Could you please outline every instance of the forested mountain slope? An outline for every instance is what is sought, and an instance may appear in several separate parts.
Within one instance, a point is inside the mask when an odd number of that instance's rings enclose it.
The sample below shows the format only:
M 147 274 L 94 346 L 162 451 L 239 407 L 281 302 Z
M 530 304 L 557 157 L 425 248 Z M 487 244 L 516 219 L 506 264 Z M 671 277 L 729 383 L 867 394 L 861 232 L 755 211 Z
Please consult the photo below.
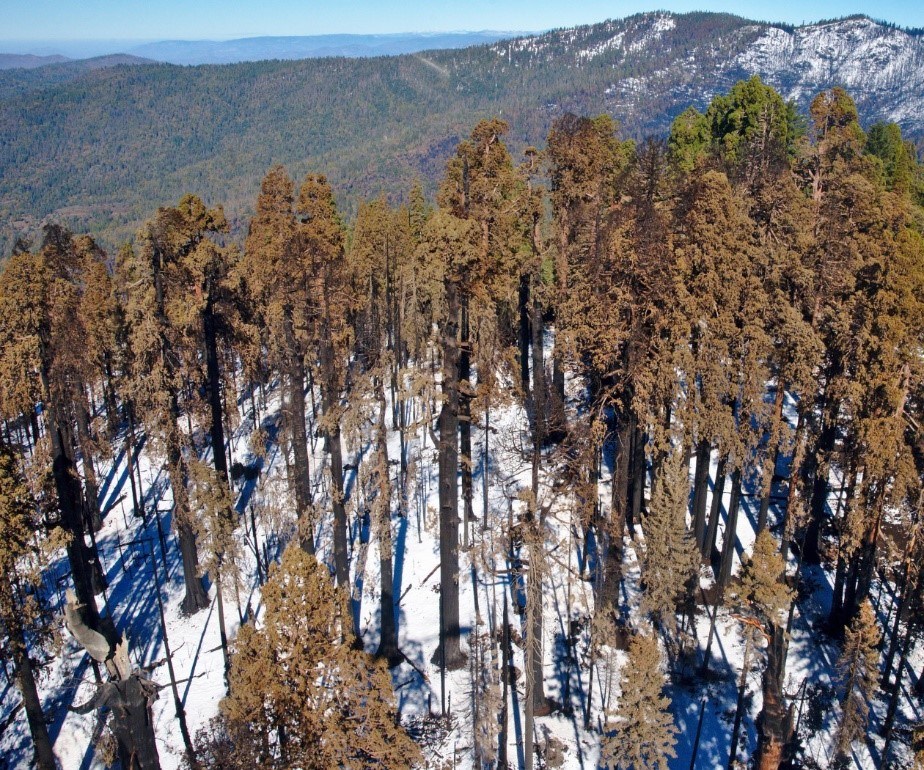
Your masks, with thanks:
M 221 198 L 238 230 L 263 173 L 274 162 L 286 163 L 299 175 L 309 168 L 329 175 L 352 212 L 357 198 L 408 187 L 417 176 L 431 185 L 451 149 L 474 119 L 500 114 L 511 126 L 510 145 L 516 154 L 529 144 L 541 145 L 552 121 L 568 110 L 581 114 L 611 113 L 629 136 L 664 133 L 672 117 L 691 103 L 699 107 L 743 77 L 754 72 L 805 107 L 813 94 L 833 85 L 846 85 L 857 100 L 862 122 L 896 120 L 911 138 L 924 133 L 924 37 L 858 17 L 794 29 L 751 22 L 730 15 L 654 13 L 480 47 L 369 59 L 337 58 L 183 68 L 165 65 L 110 67 L 88 71 L 68 64 L 0 75 L 0 253 L 7 255 L 16 236 L 35 236 L 42 222 L 51 219 L 98 234 L 110 246 L 129 238 L 152 206 L 191 191 L 213 201 Z

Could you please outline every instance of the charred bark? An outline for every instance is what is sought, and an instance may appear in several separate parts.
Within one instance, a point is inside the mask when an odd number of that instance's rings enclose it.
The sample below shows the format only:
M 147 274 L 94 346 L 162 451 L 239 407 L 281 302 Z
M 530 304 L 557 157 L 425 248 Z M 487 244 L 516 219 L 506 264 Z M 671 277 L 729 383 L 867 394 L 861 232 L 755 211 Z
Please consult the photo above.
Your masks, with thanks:
M 442 387 L 444 399 L 438 420 L 439 520 L 440 552 L 440 601 L 441 613 L 440 643 L 431 661 L 450 670 L 461 668 L 466 664 L 460 647 L 458 527 L 459 521 L 458 490 L 459 358 L 458 328 L 460 307 L 457 282 L 448 278 L 444 285 L 447 307 L 446 316 L 440 327 L 440 339 L 442 350 Z
M 767 663 L 763 675 L 762 687 L 763 691 L 763 707 L 757 722 L 758 733 L 757 770 L 777 770 L 785 758 L 784 753 L 792 733 L 791 709 L 786 706 L 783 690 L 785 659 L 785 632 L 781 627 L 774 625 L 770 629 L 767 651 Z

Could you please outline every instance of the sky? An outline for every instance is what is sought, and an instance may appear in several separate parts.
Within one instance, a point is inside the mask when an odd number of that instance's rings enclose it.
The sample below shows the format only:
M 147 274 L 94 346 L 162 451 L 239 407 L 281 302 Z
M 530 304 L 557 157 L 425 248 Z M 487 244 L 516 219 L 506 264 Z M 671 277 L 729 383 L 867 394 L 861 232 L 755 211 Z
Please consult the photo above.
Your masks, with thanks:
M 539 31 L 623 17 L 637 12 L 661 9 L 679 12 L 695 10 L 724 11 L 759 20 L 798 24 L 857 13 L 862 13 L 906 27 L 924 27 L 924 4 L 918 0 L 781 0 L 772 3 L 756 0 L 570 0 L 428 0 L 420 3 L 397 0 L 210 0 L 0 0 L 0 42 L 28 41 L 226 39 L 251 36 L 350 33 L 359 34 L 446 31 Z

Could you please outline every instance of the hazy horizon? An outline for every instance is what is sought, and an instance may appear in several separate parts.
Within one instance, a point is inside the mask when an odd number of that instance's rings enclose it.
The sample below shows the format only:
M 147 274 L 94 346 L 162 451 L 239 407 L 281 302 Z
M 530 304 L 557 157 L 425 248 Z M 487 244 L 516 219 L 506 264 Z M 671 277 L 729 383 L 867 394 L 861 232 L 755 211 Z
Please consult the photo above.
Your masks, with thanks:
M 519 33 L 585 25 L 658 9 L 678 13 L 705 11 L 730 13 L 752 20 L 800 25 L 859 13 L 906 28 L 924 28 L 924 4 L 903 0 L 853 0 L 847 4 L 842 0 L 784 0 L 769 7 L 758 0 L 624 0 L 579 0 L 565 5 L 554 0 L 476 0 L 463 4 L 436 1 L 421 7 L 398 0 L 344 0 L 337 4 L 317 4 L 308 9 L 296 0 L 266 0 L 259 4 L 247 3 L 230 7 L 219 0 L 203 0 L 195 4 L 172 0 L 149 4 L 138 0 L 92 0 L 78 5 L 57 0 L 33 0 L 26 4 L 16 0 L 0 0 L 5 23 L 0 45 L 10 53 L 63 52 L 77 46 L 102 48 L 113 45 L 133 45 L 154 42 L 208 41 L 215 42 L 264 37 L 303 37 L 325 35 L 415 35 L 484 32 Z

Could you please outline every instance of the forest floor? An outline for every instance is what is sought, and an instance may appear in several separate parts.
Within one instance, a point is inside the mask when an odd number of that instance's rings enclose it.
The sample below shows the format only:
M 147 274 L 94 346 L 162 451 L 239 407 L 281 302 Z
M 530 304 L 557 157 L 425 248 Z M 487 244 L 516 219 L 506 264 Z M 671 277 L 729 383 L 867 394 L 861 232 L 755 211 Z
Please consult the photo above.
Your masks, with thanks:
M 490 453 L 484 458 L 485 422 L 473 430 L 474 521 L 460 535 L 460 602 L 464 648 L 473 666 L 444 675 L 431 660 L 439 640 L 439 560 L 436 452 L 424 423 L 412 430 L 407 440 L 408 477 L 406 502 L 402 502 L 397 464 L 401 443 L 398 431 L 388 432 L 395 493 L 393 504 L 394 584 L 400 648 L 406 660 L 392 672 L 402 718 L 425 743 L 430 768 L 473 768 L 473 729 L 498 729 L 479 720 L 484 698 L 475 663 L 493 665 L 495 687 L 505 604 L 513 629 L 514 666 L 522 673 L 525 623 L 522 575 L 528 568 L 524 545 L 510 550 L 508 523 L 517 521 L 526 504 L 521 493 L 531 486 L 528 422 L 522 407 L 510 402 L 491 411 Z M 182 766 L 183 746 L 168 677 L 156 592 L 163 598 L 168 641 L 190 732 L 194 735 L 215 716 L 226 687 L 213 584 L 210 588 L 211 606 L 188 618 L 181 612 L 183 585 L 179 552 L 171 527 L 171 495 L 161 460 L 148 445 L 140 453 L 135 483 L 140 484 L 144 516 L 134 515 L 125 450 L 117 443 L 114 458 L 101 468 L 100 503 L 107 516 L 96 540 L 109 585 L 103 609 L 129 637 L 132 660 L 164 687 L 153 707 L 159 754 L 164 770 Z M 589 667 L 595 548 L 573 518 L 573 501 L 553 485 L 554 451 L 544 459 L 537 505 L 543 510 L 547 567 L 543 582 L 544 689 L 553 713 L 536 719 L 537 767 L 596 768 L 605 709 L 618 699 L 620 670 L 626 659 L 618 643 L 600 648 Z M 702 674 L 712 609 L 699 604 L 692 644 L 683 656 L 666 662 L 676 673 L 667 689 L 679 734 L 671 770 L 726 767 L 744 654 L 741 624 L 727 608 L 718 608 L 707 675 Z M 256 553 L 264 563 L 278 557 L 290 533 L 285 502 L 285 459 L 276 439 L 279 416 L 278 394 L 271 388 L 260 420 L 270 440 L 265 460 L 251 456 L 252 413 L 243 398 L 239 406 L 248 415 L 232 433 L 232 460 L 261 471 L 235 485 L 241 552 L 239 581 L 224 589 L 226 622 L 231 640 L 241 622 L 262 612 Z M 833 678 L 839 643 L 814 631 L 829 609 L 833 576 L 819 568 L 803 570 L 784 684 L 803 740 L 802 767 L 829 767 L 835 716 Z M 87 701 L 94 690 L 94 672 L 85 653 L 63 629 L 58 650 L 42 673 L 40 690 L 56 755 L 63 769 L 88 770 L 105 766 L 95 743 L 100 727 L 98 715 L 76 715 L 67 708 Z M 366 493 L 365 463 L 372 455 L 372 425 L 345 437 L 353 603 L 366 650 L 375 651 L 379 633 L 379 544 L 364 513 Z M 32 745 L 17 689 L 6 682 L 0 689 L 0 768 L 29 768 Z M 643 534 L 637 527 L 635 537 L 626 536 L 621 606 L 627 626 L 637 626 Z M 745 710 L 737 758 L 744 768 L 757 743 L 755 721 L 761 706 L 761 652 L 757 650 L 745 683 Z M 509 691 L 507 756 L 510 766 L 524 767 L 524 676 Z M 735 570 L 753 542 L 758 498 L 746 484 L 738 527 Z M 63 552 L 45 573 L 45 586 L 58 616 L 68 579 Z M 880 767 L 881 738 L 854 745 L 853 766 L 865 770 Z M 317 500 L 328 493 L 323 442 L 313 438 L 312 470 Z M 873 591 L 881 622 L 887 623 L 894 603 L 893 586 L 876 584 Z M 920 701 L 907 692 L 901 701 L 903 723 L 922 719 Z M 329 517 L 317 530 L 320 557 L 331 564 Z M 873 706 L 871 736 L 884 716 L 885 703 L 878 701 Z M 919 673 L 924 655 L 918 644 L 909 658 L 910 669 Z M 609 471 L 605 461 L 600 496 L 608 501 Z M 711 569 L 701 570 L 703 596 L 710 594 Z M 909 761 L 906 747 L 897 745 L 895 768 Z M 422 423 L 421 414 L 409 409 L 408 421 Z M 699 725 L 698 755 L 691 761 Z

